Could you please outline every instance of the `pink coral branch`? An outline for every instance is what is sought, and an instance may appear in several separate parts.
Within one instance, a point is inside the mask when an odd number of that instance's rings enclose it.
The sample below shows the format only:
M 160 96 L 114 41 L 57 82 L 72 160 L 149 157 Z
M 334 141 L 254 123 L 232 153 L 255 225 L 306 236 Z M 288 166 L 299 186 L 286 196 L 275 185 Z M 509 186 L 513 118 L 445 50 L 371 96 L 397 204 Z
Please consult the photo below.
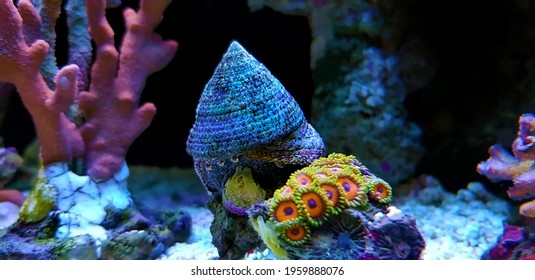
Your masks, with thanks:
M 490 155 L 489 159 L 485 161 L 478 164 L 477 169 L 478 173 L 484 175 L 488 178 L 493 181 L 510 180 L 514 177 L 519 175 L 527 171 L 531 167 L 530 163 L 521 162 L 516 158 L 508 151 L 504 149 L 501 145 L 493 145 L 488 150 Z
M 79 128 L 69 121 L 64 114 L 76 98 L 78 66 L 74 65 L 66 66 L 58 72 L 54 80 L 55 92 L 48 87 L 40 71 L 40 67 L 50 46 L 43 40 L 39 40 L 41 23 L 38 13 L 28 0 L 21 0 L 17 8 L 9 0 L 0 0 L 0 15 L 5 21 L 5 25 L 0 28 L 0 41 L 2 45 L 0 49 L 0 81 L 13 83 L 17 88 L 26 107 L 32 115 L 40 142 L 43 161 L 45 165 L 53 162 L 68 161 L 76 157 L 85 156 L 89 175 L 96 179 L 108 179 L 121 167 L 128 148 L 136 138 L 149 126 L 156 111 L 155 105 L 149 103 L 138 106 L 141 93 L 148 76 L 164 67 L 170 62 L 177 50 L 177 43 L 173 41 L 165 41 L 153 31 L 161 21 L 164 10 L 169 5 L 170 0 L 141 1 L 140 10 L 136 12 L 127 8 L 124 13 L 127 29 L 119 53 L 115 47 L 113 30 L 105 18 L 106 0 L 86 0 L 90 32 L 97 46 L 95 62 L 91 70 L 92 77 L 88 92 L 80 93 L 79 104 L 87 121 Z
M 513 181 L 514 185 L 510 186 L 507 192 L 509 197 L 514 200 L 525 200 L 535 197 L 535 171 L 534 167 L 535 161 L 535 115 L 529 114 L 524 114 L 519 119 L 519 128 L 517 136 L 512 145 L 513 155 L 498 144 L 493 146 L 489 149 L 490 158 L 486 161 L 479 163 L 476 170 L 481 174 L 486 176 L 492 181 L 508 180 Z M 535 217 L 535 200 L 522 204 L 519 210 L 520 214 L 527 217 Z
M 535 170 L 530 170 L 512 178 L 513 180 L 514 186 L 510 187 L 507 193 L 508 193 L 509 197 L 515 200 L 523 200 L 535 197 Z
M 27 44 L 30 45 L 34 42 L 40 39 L 42 34 L 40 29 L 41 27 L 41 21 L 40 17 L 38 13 L 28 1 L 19 1 L 19 12 L 22 18 L 23 22 L 23 36 Z
M 42 40 L 36 40 L 32 37 L 36 34 L 35 28 L 39 26 L 39 18 L 30 2 L 26 0 L 19 1 L 18 10 L 10 0 L 0 0 L 0 18 L 4 19 L 4 24 L 0 30 L 0 66 L 0 81 L 14 83 L 26 107 L 32 116 L 41 145 L 41 151 L 44 164 L 60 161 L 68 161 L 75 157 L 82 155 L 84 147 L 81 135 L 73 124 L 69 122 L 64 113 L 67 108 L 66 104 L 73 101 L 76 93 L 76 76 L 78 72 L 78 67 L 74 65 L 68 66 L 60 70 L 55 78 L 57 88 L 55 92 L 48 87 L 40 71 L 40 66 L 48 50 L 48 44 Z
M 153 31 L 161 21 L 163 12 L 171 0 L 163 0 L 141 1 L 140 10 L 136 12 L 127 8 L 124 13 L 127 29 L 119 53 L 114 46 L 113 31 L 106 20 L 104 12 L 106 5 L 106 0 L 86 0 L 89 22 L 89 28 L 97 46 L 96 59 L 92 69 L 92 78 L 88 92 L 82 92 L 80 96 L 80 107 L 84 113 L 87 122 L 82 126 L 82 134 L 86 143 L 86 163 L 89 175 L 96 179 L 106 179 L 112 176 L 121 166 L 128 148 L 137 137 L 149 126 L 157 110 L 152 103 L 145 104 L 138 108 L 139 99 L 147 77 L 167 65 L 173 57 L 177 49 L 177 43 L 173 41 L 165 41 Z

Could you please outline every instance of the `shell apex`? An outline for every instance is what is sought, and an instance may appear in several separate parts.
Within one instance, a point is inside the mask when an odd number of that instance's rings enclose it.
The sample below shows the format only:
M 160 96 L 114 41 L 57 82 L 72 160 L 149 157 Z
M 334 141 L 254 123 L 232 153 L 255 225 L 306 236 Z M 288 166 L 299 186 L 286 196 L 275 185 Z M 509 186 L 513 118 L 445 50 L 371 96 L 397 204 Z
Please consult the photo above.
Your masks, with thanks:
M 292 96 L 267 68 L 244 49 L 237 41 L 233 41 L 228 48 L 202 92 L 196 111 L 195 122 L 187 140 L 187 152 L 194 157 L 201 158 L 213 158 L 223 155 L 236 154 L 251 150 L 282 138 L 298 129 L 306 120 L 303 113 L 298 104 Z

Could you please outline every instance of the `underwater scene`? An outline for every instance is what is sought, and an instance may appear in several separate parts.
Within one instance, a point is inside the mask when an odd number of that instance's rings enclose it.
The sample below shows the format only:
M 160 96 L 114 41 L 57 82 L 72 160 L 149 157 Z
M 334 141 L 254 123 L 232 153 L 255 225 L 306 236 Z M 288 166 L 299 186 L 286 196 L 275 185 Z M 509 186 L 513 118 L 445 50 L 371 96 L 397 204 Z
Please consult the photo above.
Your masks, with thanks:
M 0 260 L 495 260 L 535 260 L 535 44 L 535 3 L 527 0 L 458 1 L 326 0 L 0 0 Z

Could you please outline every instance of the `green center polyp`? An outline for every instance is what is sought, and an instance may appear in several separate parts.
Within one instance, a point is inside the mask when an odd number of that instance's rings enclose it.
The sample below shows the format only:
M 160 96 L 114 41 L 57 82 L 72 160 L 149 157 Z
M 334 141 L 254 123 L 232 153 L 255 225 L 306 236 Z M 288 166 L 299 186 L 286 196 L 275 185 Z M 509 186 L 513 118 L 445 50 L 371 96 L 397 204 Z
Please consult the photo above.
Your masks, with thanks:
M 265 191 L 255 182 L 250 168 L 238 166 L 234 175 L 226 182 L 225 186 L 225 190 L 224 194 L 227 200 L 239 207 L 247 208 L 251 206 L 252 204 L 265 198 Z

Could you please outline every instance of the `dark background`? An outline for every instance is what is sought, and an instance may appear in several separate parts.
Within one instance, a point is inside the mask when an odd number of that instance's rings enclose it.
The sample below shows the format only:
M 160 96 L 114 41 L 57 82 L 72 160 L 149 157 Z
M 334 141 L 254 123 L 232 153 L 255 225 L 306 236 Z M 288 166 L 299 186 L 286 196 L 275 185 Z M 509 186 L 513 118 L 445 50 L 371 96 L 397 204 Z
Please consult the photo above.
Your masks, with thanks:
M 513 1 L 413 1 L 410 12 L 412 28 L 434 53 L 438 70 L 430 84 L 409 96 L 405 103 L 409 111 L 409 119 L 418 123 L 424 130 L 424 142 L 427 152 L 414 174 L 429 173 L 437 176 L 452 190 L 464 187 L 470 180 L 485 180 L 474 171 L 478 162 L 488 158 L 487 149 L 493 143 L 500 142 L 509 146 L 516 133 L 516 119 L 519 112 L 508 112 L 500 133 L 479 134 L 475 132 L 490 121 L 489 117 L 501 118 L 504 112 L 492 112 L 498 104 L 508 101 L 507 94 L 515 94 L 509 90 L 530 72 L 519 66 L 503 74 L 503 60 L 524 61 L 532 55 L 526 51 L 510 52 L 511 47 L 519 37 L 519 44 L 530 45 L 530 34 L 523 31 L 518 8 L 510 6 Z M 311 33 L 307 18 L 283 15 L 268 8 L 251 14 L 245 0 L 193 0 L 189 1 L 174 1 L 167 10 L 163 21 L 157 30 L 164 38 L 178 41 L 179 49 L 173 61 L 165 69 L 149 77 L 142 98 L 143 102 L 150 101 L 156 105 L 158 112 L 151 126 L 138 138 L 130 149 L 127 158 L 128 164 L 142 164 L 166 167 L 191 167 L 192 159 L 185 151 L 186 139 L 194 120 L 196 106 L 205 85 L 231 41 L 237 40 L 275 75 L 300 104 L 306 116 L 310 117 L 311 100 L 314 89 L 310 66 Z M 18 99 L 13 98 L 2 127 L 6 146 L 15 146 L 21 151 L 34 137 L 31 120 Z M 121 9 L 111 9 L 107 14 L 119 42 L 123 31 Z M 59 64 L 65 63 L 65 42 L 59 39 L 57 53 Z M 60 38 L 66 28 L 61 17 L 57 28 Z M 123 6 L 135 6 L 138 1 L 124 1 Z

